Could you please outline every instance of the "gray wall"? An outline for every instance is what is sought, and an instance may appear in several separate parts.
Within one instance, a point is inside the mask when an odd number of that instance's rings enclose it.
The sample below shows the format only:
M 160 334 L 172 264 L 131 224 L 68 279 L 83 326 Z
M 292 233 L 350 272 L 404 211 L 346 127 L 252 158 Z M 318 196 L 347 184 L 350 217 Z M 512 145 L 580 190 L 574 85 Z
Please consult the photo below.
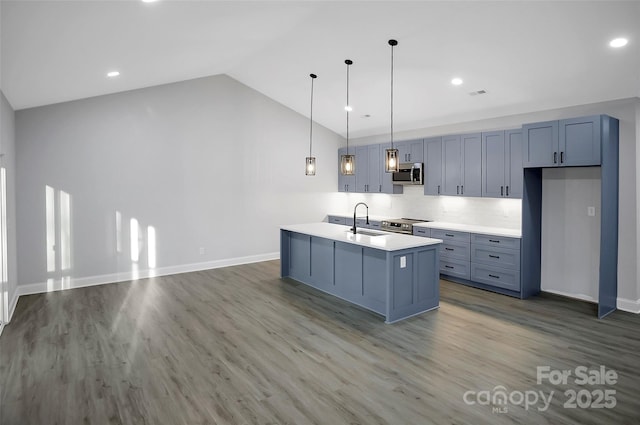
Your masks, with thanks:
M 620 119 L 620 171 L 618 297 L 630 309 L 640 310 L 640 270 L 638 266 L 640 251 L 640 216 L 638 205 L 640 197 L 640 176 L 637 172 L 640 167 L 640 98 L 633 98 L 624 100 L 564 108 L 436 127 L 402 131 L 393 135 L 396 141 L 449 134 L 517 128 L 526 123 L 560 119 L 596 114 L 607 114 Z M 587 262 L 597 260 L 599 226 L 599 208 L 595 218 L 586 216 L 586 207 L 600 201 L 598 175 L 561 171 L 543 173 L 543 270 L 542 283 L 543 289 L 585 299 L 597 299 L 597 274 L 593 266 L 583 267 Z M 496 224 L 511 228 L 515 217 L 500 215 L 503 200 L 474 201 L 470 202 L 459 202 L 457 216 L 449 221 L 475 222 L 479 224 L 490 224 L 490 214 L 494 214 Z M 372 143 L 388 142 L 389 134 L 382 134 L 353 140 L 354 146 Z M 394 203 L 394 209 L 402 211 L 413 211 L 415 203 L 409 206 L 410 197 L 399 197 Z M 423 211 L 432 212 L 435 203 L 445 204 L 442 199 L 421 207 Z M 479 205 L 483 216 L 480 221 L 475 216 Z M 508 205 L 512 211 L 518 213 L 520 206 Z M 446 218 L 452 212 L 443 212 L 437 218 Z M 572 240 L 573 235 L 580 235 L 580 240 Z M 562 257 L 563 262 L 554 261 Z M 556 215 L 562 219 L 553 220 Z
M 318 174 L 314 177 L 304 176 L 304 160 L 309 148 L 309 120 L 234 80 L 221 75 L 16 112 L 19 196 L 18 201 L 18 267 L 21 286 L 33 284 L 21 293 L 42 290 L 44 282 L 49 290 L 91 282 L 120 280 L 150 273 L 168 273 L 273 257 L 279 250 L 279 224 L 321 221 L 336 199 L 336 151 L 343 138 L 318 125 L 314 126 L 314 153 L 318 160 Z M 47 185 L 56 198 L 49 209 L 56 217 L 51 229 L 54 239 L 47 241 Z M 155 229 L 155 268 L 149 253 L 149 225 Z M 138 220 L 138 237 L 132 245 L 132 219 Z M 70 197 L 70 214 L 65 214 L 63 198 L 65 193 Z M 59 256 L 53 264 L 47 264 L 47 251 Z M 70 250 L 69 265 L 64 264 L 62 249 Z M 67 248 L 63 247 L 67 228 L 70 235 Z
M 16 301 L 17 270 L 16 227 L 16 181 L 15 150 L 15 116 L 14 111 L 2 92 L 0 90 L 0 114 L 1 118 L 0 135 L 0 154 L 3 155 L 0 162 L 6 170 L 7 188 L 6 205 L 7 219 L 7 261 L 8 281 L 5 286 L 5 296 L 2 321 L 6 321 Z

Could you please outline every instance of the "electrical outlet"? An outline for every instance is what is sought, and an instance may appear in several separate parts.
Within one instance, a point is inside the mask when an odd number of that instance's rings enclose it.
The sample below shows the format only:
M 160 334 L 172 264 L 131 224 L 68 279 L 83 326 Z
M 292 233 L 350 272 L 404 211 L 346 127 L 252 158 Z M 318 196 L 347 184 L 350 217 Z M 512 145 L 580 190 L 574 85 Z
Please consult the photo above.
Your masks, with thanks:
M 594 217 L 595 215 L 595 207 L 591 206 L 587 207 L 587 215 L 591 217 Z
M 205 249 L 204 247 L 200 247 L 199 251 L 200 255 L 204 255 L 205 253 Z
M 400 268 L 406 268 L 406 256 L 402 256 L 401 258 L 400 256 Z

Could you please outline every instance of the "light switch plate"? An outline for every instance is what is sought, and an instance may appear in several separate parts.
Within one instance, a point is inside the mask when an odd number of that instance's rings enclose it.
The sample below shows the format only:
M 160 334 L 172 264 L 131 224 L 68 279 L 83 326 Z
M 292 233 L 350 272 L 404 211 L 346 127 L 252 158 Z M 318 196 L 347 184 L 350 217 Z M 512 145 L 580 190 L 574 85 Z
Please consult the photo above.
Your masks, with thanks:
M 587 207 L 587 215 L 591 217 L 594 217 L 595 215 L 595 207 L 591 206 Z

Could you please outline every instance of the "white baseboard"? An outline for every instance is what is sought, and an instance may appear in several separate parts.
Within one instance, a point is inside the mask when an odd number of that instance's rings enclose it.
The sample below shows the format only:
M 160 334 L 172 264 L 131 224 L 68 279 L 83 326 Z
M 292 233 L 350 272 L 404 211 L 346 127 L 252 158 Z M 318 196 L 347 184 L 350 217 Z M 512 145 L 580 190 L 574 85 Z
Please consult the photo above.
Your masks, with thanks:
M 631 313 L 640 314 L 640 299 L 636 300 L 632 300 L 618 297 L 617 300 L 617 309 Z M 595 303 L 599 302 L 598 300 L 590 296 L 582 294 L 577 294 L 567 293 L 560 291 L 545 289 L 542 291 L 567 297 Z
M 16 293 L 9 310 L 10 311 L 9 320 L 10 320 L 18 300 L 19 296 L 50 292 L 106 284 L 130 281 L 152 277 L 170 275 L 225 267 L 279 259 L 280 253 L 278 252 L 227 259 L 158 268 L 101 275 L 77 278 L 66 278 L 53 280 L 49 282 L 39 282 L 27 284 L 22 284 L 17 286 Z
M 637 314 L 640 314 L 640 299 L 636 300 L 632 300 L 618 297 L 617 300 L 617 309 Z
M 549 289 L 541 289 L 542 292 L 545 292 L 563 296 L 566 297 L 580 300 L 595 303 L 599 302 L 596 299 L 591 296 L 584 294 L 579 294 L 569 293 L 561 291 Z

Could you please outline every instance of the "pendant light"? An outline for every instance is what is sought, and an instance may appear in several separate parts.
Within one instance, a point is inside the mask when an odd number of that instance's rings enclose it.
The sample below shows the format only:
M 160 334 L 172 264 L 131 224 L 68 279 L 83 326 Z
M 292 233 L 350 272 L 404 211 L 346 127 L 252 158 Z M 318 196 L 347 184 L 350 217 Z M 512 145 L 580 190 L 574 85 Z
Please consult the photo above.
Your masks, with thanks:
M 394 64 L 393 58 L 394 59 L 393 53 L 394 47 L 399 43 L 395 40 L 392 39 L 387 42 L 391 47 L 391 100 L 390 104 L 391 130 L 391 148 L 385 150 L 385 172 L 396 172 L 399 170 L 398 155 L 398 150 L 393 148 L 393 92 L 394 82 L 393 78 Z
M 349 113 L 352 109 L 349 103 L 349 67 L 354 63 L 348 59 L 344 61 L 347 66 L 346 91 L 346 104 L 345 108 L 346 112 L 346 155 L 341 155 L 341 173 L 344 175 L 354 175 L 355 171 L 355 156 L 349 154 Z
M 311 91 L 310 114 L 310 127 L 309 150 L 309 155 L 306 159 L 305 175 L 311 176 L 315 176 L 316 172 L 316 158 L 312 156 L 312 141 L 313 119 L 313 87 L 314 79 L 318 77 L 314 74 L 310 74 L 311 80 Z

